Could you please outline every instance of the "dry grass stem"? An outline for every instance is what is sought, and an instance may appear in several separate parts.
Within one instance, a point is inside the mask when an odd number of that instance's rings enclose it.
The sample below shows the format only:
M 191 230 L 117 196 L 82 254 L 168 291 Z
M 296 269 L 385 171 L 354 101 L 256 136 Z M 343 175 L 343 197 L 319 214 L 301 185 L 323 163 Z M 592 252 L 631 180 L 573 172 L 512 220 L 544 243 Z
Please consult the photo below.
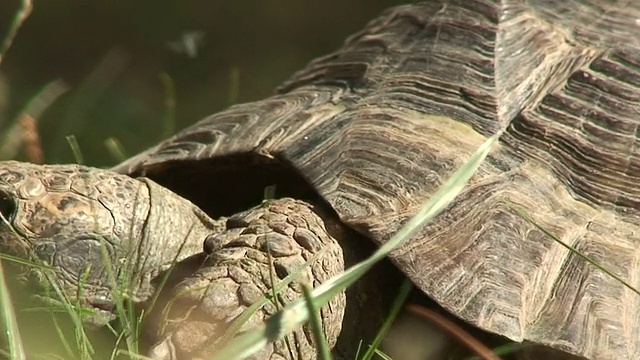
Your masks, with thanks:
M 28 161 L 37 164 L 44 164 L 44 157 L 39 135 L 37 121 L 28 114 L 25 113 L 19 120 L 19 126 L 22 131 L 22 141 L 25 154 Z
M 433 311 L 418 305 L 412 304 L 406 307 L 408 311 L 418 316 L 435 325 L 457 340 L 463 345 L 473 352 L 483 360 L 502 360 L 495 353 L 481 342 L 466 331 L 464 329 L 443 316 Z

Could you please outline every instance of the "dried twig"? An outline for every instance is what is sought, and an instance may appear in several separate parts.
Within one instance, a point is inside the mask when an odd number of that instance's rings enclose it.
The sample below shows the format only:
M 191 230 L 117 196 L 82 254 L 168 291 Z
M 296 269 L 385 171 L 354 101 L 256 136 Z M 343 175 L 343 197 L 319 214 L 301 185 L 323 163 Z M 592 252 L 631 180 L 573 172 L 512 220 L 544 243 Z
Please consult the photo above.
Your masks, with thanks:
M 502 360 L 494 352 L 466 331 L 459 326 L 438 313 L 418 305 L 412 304 L 407 306 L 408 311 L 423 318 L 430 323 L 435 325 L 457 340 L 463 345 L 473 352 L 482 359 L 487 360 Z
M 44 163 L 44 158 L 36 119 L 25 113 L 19 120 L 19 125 L 22 130 L 22 138 L 24 150 L 27 160 L 32 163 L 39 164 Z
M 27 107 L 11 125 L 2 133 L 0 133 L 0 160 L 13 159 L 18 153 L 24 147 L 27 156 L 29 156 L 29 160 L 38 163 L 44 161 L 40 144 L 38 133 L 38 120 L 49 106 L 63 94 L 69 90 L 69 86 L 59 79 L 44 87 L 42 91 L 31 100 Z M 42 154 L 36 155 L 37 151 Z

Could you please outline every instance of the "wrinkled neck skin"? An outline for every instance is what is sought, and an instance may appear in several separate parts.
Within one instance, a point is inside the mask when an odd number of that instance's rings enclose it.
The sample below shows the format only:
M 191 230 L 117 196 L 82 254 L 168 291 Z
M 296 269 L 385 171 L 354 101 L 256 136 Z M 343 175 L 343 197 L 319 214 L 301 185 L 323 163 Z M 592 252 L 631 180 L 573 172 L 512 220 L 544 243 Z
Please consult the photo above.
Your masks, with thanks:
M 137 264 L 135 273 L 141 275 L 141 282 L 147 287 L 160 271 L 168 270 L 175 263 L 197 253 L 202 252 L 205 239 L 211 234 L 222 232 L 225 227 L 225 220 L 212 220 L 207 214 L 192 203 L 147 178 L 139 178 L 138 180 L 145 184 L 149 192 L 149 199 L 150 205 L 141 234 L 136 235 L 141 239 L 138 253 L 134 253 Z M 155 272 L 149 272 L 148 262 L 152 262 Z
M 120 298 L 136 303 L 148 300 L 155 290 L 151 281 L 173 263 L 201 251 L 206 236 L 222 229 L 221 221 L 213 221 L 193 204 L 148 179 L 135 179 L 109 171 L 74 165 L 41 166 L 10 161 L 0 163 L 0 211 L 10 224 L 0 223 L 0 252 L 19 257 L 53 269 L 45 272 L 41 268 L 18 266 L 19 278 L 34 282 L 40 287 L 50 288 L 50 278 L 72 302 L 95 311 L 96 315 L 87 317 L 87 323 L 94 325 L 102 325 L 114 319 L 116 299 Z M 38 297 L 59 304 L 59 296 L 50 291 L 39 291 Z

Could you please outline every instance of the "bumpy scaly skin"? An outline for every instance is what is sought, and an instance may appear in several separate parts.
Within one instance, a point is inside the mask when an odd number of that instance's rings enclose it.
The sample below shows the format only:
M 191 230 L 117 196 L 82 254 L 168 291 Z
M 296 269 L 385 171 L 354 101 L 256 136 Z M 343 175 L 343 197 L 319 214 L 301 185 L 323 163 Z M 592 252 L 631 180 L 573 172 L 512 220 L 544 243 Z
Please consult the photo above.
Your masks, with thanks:
M 189 358 L 211 354 L 219 344 L 215 343 L 238 315 L 266 294 L 271 294 L 271 278 L 270 267 L 276 284 L 291 274 L 297 273 L 299 277 L 278 293 L 277 302 L 281 305 L 301 296 L 301 282 L 315 286 L 344 270 L 344 260 L 341 247 L 337 240 L 329 234 L 321 217 L 312 206 L 300 201 L 286 198 L 266 202 L 260 206 L 235 215 L 228 219 L 226 232 L 212 236 L 206 241 L 205 250 L 209 255 L 200 269 L 171 290 L 169 305 L 158 307 L 153 315 L 155 324 L 151 327 L 161 332 L 152 336 L 164 339 L 152 347 L 151 354 L 153 359 Z M 313 336 L 306 327 L 297 331 L 286 339 L 271 344 L 254 358 L 260 359 L 309 359 L 315 357 Z M 343 294 L 332 299 L 328 306 L 322 307 L 320 315 L 328 343 L 333 347 L 340 332 L 345 308 L 345 296 Z M 277 309 L 273 302 L 269 302 L 246 322 L 242 330 L 253 327 L 272 315 Z
M 194 205 L 147 179 L 135 179 L 108 171 L 74 165 L 40 166 L 9 161 L 0 163 L 0 211 L 10 224 L 0 224 L 0 251 L 53 267 L 58 286 L 74 301 L 79 283 L 83 283 L 81 305 L 94 310 L 97 315 L 89 318 L 90 322 L 99 325 L 113 319 L 114 301 L 113 280 L 109 275 L 110 270 L 120 278 L 127 277 L 125 296 L 135 303 L 147 300 L 154 292 L 151 282 L 161 271 L 169 267 L 171 263 L 201 251 L 204 238 L 223 229 L 223 224 L 211 220 Z M 47 285 L 41 271 L 31 267 L 24 276 L 42 286 Z
M 114 285 L 109 273 L 129 275 L 125 294 L 131 301 L 145 304 L 156 291 L 162 291 L 160 302 L 150 309 L 145 324 L 146 339 L 152 344 L 149 354 L 154 359 L 180 359 L 211 355 L 216 350 L 220 336 L 233 320 L 264 294 L 270 294 L 272 279 L 276 283 L 293 273 L 298 274 L 295 280 L 278 293 L 277 303 L 281 305 L 301 296 L 301 282 L 315 286 L 345 269 L 343 249 L 332 233 L 342 239 L 344 227 L 337 220 L 311 205 L 291 199 L 272 200 L 223 221 L 213 221 L 193 204 L 147 179 L 135 179 L 108 171 L 74 165 L 39 166 L 15 162 L 0 162 L 0 212 L 8 222 L 0 226 L 0 251 L 51 266 L 53 278 L 71 300 L 75 301 L 79 283 L 83 284 L 81 304 L 98 314 L 87 319 L 92 325 L 101 325 L 114 318 Z M 314 339 L 306 326 L 284 340 L 273 343 L 257 355 L 256 359 L 306 359 L 315 357 Z M 320 310 L 326 340 L 333 347 L 341 331 L 346 297 L 341 294 Z M 250 318 L 241 330 L 254 326 L 277 311 L 276 305 L 270 302 Z M 23 276 L 43 286 L 47 285 L 42 272 L 31 268 Z M 170 274 L 167 288 L 160 288 L 166 274 Z M 164 271 L 177 261 L 169 273 Z M 362 295 L 353 298 L 363 300 Z

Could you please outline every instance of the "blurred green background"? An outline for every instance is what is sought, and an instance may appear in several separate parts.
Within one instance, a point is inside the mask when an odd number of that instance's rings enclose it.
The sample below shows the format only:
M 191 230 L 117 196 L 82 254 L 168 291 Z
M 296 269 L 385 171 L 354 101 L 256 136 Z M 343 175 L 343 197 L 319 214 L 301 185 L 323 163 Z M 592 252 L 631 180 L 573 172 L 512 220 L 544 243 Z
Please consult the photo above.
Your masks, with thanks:
M 118 162 L 104 143 L 109 138 L 117 138 L 128 157 L 158 142 L 170 134 L 234 103 L 251 101 L 269 96 L 275 87 L 314 58 L 336 50 L 347 36 L 357 31 L 387 7 L 402 3 L 397 0 L 312 0 L 208 1 L 186 0 L 159 1 L 111 0 L 107 1 L 73 0 L 34 1 L 32 13 L 23 25 L 0 67 L 0 133 L 6 143 L 8 131 L 25 108 L 36 119 L 46 163 L 76 162 L 65 136 L 75 135 L 86 165 L 110 166 Z M 3 37 L 20 2 L 16 0 L 0 0 L 0 33 Z M 27 158 L 24 149 L 18 148 L 3 157 Z M 53 82 L 46 93 L 42 89 Z

